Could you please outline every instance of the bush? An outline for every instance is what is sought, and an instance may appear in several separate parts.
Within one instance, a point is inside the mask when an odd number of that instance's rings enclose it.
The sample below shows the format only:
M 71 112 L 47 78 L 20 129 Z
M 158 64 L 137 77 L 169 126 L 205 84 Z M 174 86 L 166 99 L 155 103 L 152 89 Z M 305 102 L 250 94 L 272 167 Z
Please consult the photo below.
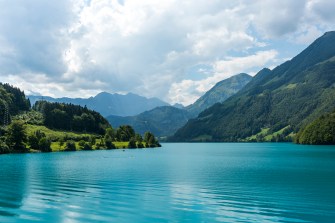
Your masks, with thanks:
M 111 139 L 106 139 L 105 141 L 105 145 L 106 149 L 115 149 L 116 148 Z
M 142 142 L 138 142 L 137 144 L 137 148 L 144 148 L 144 146 Z
M 29 145 L 31 149 L 39 149 L 39 139 L 35 136 L 37 135 L 29 135 L 28 138 L 28 145 Z
M 38 145 L 39 145 L 39 149 L 43 152 L 49 152 L 53 151 L 51 149 L 51 141 L 45 137 L 44 137 L 42 138 L 41 138 Z
M 128 145 L 128 148 L 137 148 L 136 143 L 136 141 L 134 137 L 130 138 Z
M 4 140 L 5 139 L 0 139 L 0 154 L 3 154 L 11 152 L 10 149 Z
M 83 147 L 80 148 L 83 150 L 92 150 L 92 146 L 88 143 L 84 143 Z
M 65 151 L 76 151 L 76 145 L 74 141 L 70 140 L 66 142 Z

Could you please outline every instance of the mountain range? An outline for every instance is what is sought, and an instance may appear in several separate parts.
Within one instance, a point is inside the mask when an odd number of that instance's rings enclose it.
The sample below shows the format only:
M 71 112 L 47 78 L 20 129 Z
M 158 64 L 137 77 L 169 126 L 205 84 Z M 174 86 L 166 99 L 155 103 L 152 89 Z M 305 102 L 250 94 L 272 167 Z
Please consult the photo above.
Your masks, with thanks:
M 90 109 L 97 111 L 105 117 L 110 115 L 127 116 L 136 115 L 146 111 L 150 110 L 159 106 L 165 106 L 169 105 L 169 104 L 157 98 L 148 98 L 137 95 L 138 94 L 129 93 L 125 95 L 114 93 L 116 94 L 112 94 L 105 92 L 101 92 L 94 97 L 86 98 L 69 98 L 65 97 L 61 98 L 54 98 L 46 96 L 28 96 L 31 102 L 31 104 L 35 104 L 36 101 L 41 100 L 52 102 L 69 103 L 77 105 L 86 106 Z
M 335 109 L 335 32 L 327 32 L 294 58 L 280 65 L 272 70 L 266 69 L 261 70 L 244 88 L 221 104 L 216 104 L 199 114 L 197 118 L 189 120 L 187 124 L 177 131 L 174 136 L 169 139 L 173 141 L 238 141 L 261 140 L 280 135 L 283 137 L 289 138 L 313 120 L 322 115 Z
M 164 137 L 172 135 L 190 119 L 196 117 L 201 112 L 214 104 L 222 102 L 237 92 L 242 88 L 253 78 L 247 74 L 242 73 L 221 81 L 219 82 L 202 96 L 194 103 L 186 107 L 176 105 L 172 106 L 164 106 L 158 107 L 135 116 L 122 117 L 113 115 L 106 118 L 111 124 L 113 126 L 125 125 L 126 124 L 133 126 L 136 131 L 143 134 L 146 131 L 151 131 L 157 136 Z

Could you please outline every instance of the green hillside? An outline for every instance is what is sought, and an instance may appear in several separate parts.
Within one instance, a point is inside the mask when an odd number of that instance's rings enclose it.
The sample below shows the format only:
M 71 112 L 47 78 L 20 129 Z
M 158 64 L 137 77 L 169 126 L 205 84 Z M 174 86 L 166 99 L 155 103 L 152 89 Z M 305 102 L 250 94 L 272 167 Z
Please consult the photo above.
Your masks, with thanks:
M 53 102 L 53 103 L 45 101 L 37 101 L 33 107 L 35 111 L 42 113 L 43 117 L 43 124 L 49 128 L 62 130 L 82 132 L 86 132 L 100 134 L 104 134 L 106 128 L 110 127 L 110 124 L 108 122 L 100 113 L 78 105 L 69 104 Z
M 304 128 L 301 129 L 298 133 L 296 137 L 296 142 L 302 144 L 335 144 L 335 111 L 332 111 L 334 112 L 324 115 L 323 115 L 309 124 Z
M 193 117 L 195 117 L 201 112 L 215 104 L 224 102 L 226 99 L 235 94 L 247 84 L 252 78 L 250 75 L 243 73 L 239 74 L 238 74 L 226 79 L 219 82 L 202 96 L 195 102 L 185 108 L 192 116 Z
M 335 32 L 328 32 L 318 39 L 302 52 L 291 60 L 284 63 L 271 71 L 267 69 L 261 71 L 239 92 L 221 104 L 217 104 L 204 111 L 196 118 L 189 121 L 185 126 L 178 130 L 171 140 L 176 141 L 246 141 L 248 137 L 254 136 L 260 133 L 265 129 L 268 129 L 267 133 L 261 137 L 263 138 L 285 128 L 283 138 L 298 132 L 300 128 L 323 114 L 332 111 L 335 107 Z

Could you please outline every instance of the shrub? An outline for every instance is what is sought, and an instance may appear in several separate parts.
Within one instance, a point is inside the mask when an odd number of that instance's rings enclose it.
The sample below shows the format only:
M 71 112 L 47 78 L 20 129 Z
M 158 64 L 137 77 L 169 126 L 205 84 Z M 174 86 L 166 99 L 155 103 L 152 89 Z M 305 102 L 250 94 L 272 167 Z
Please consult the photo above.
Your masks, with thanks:
M 51 149 L 51 141 L 45 137 L 44 137 L 42 138 L 41 138 L 38 145 L 39 145 L 39 149 L 43 152 L 49 152 L 53 151 Z
M 70 140 L 66 142 L 65 151 L 76 151 L 76 145 L 74 141 Z

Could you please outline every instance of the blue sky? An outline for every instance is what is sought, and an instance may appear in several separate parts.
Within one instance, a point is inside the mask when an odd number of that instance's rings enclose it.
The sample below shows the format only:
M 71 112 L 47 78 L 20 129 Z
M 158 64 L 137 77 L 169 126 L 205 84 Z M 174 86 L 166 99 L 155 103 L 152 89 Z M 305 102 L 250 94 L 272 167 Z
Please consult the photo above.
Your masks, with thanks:
M 59 0 L 55 1 L 35 0 L 0 0 L 0 80 L 21 87 L 27 94 L 38 94 L 56 97 L 89 97 L 102 91 L 122 93 L 132 92 L 149 97 L 157 97 L 171 103 L 190 104 L 219 81 L 235 74 L 244 72 L 254 75 L 264 67 L 273 68 L 297 54 L 325 32 L 335 29 L 335 0 L 258 0 L 253 1 L 201 0 L 90 0 Z

